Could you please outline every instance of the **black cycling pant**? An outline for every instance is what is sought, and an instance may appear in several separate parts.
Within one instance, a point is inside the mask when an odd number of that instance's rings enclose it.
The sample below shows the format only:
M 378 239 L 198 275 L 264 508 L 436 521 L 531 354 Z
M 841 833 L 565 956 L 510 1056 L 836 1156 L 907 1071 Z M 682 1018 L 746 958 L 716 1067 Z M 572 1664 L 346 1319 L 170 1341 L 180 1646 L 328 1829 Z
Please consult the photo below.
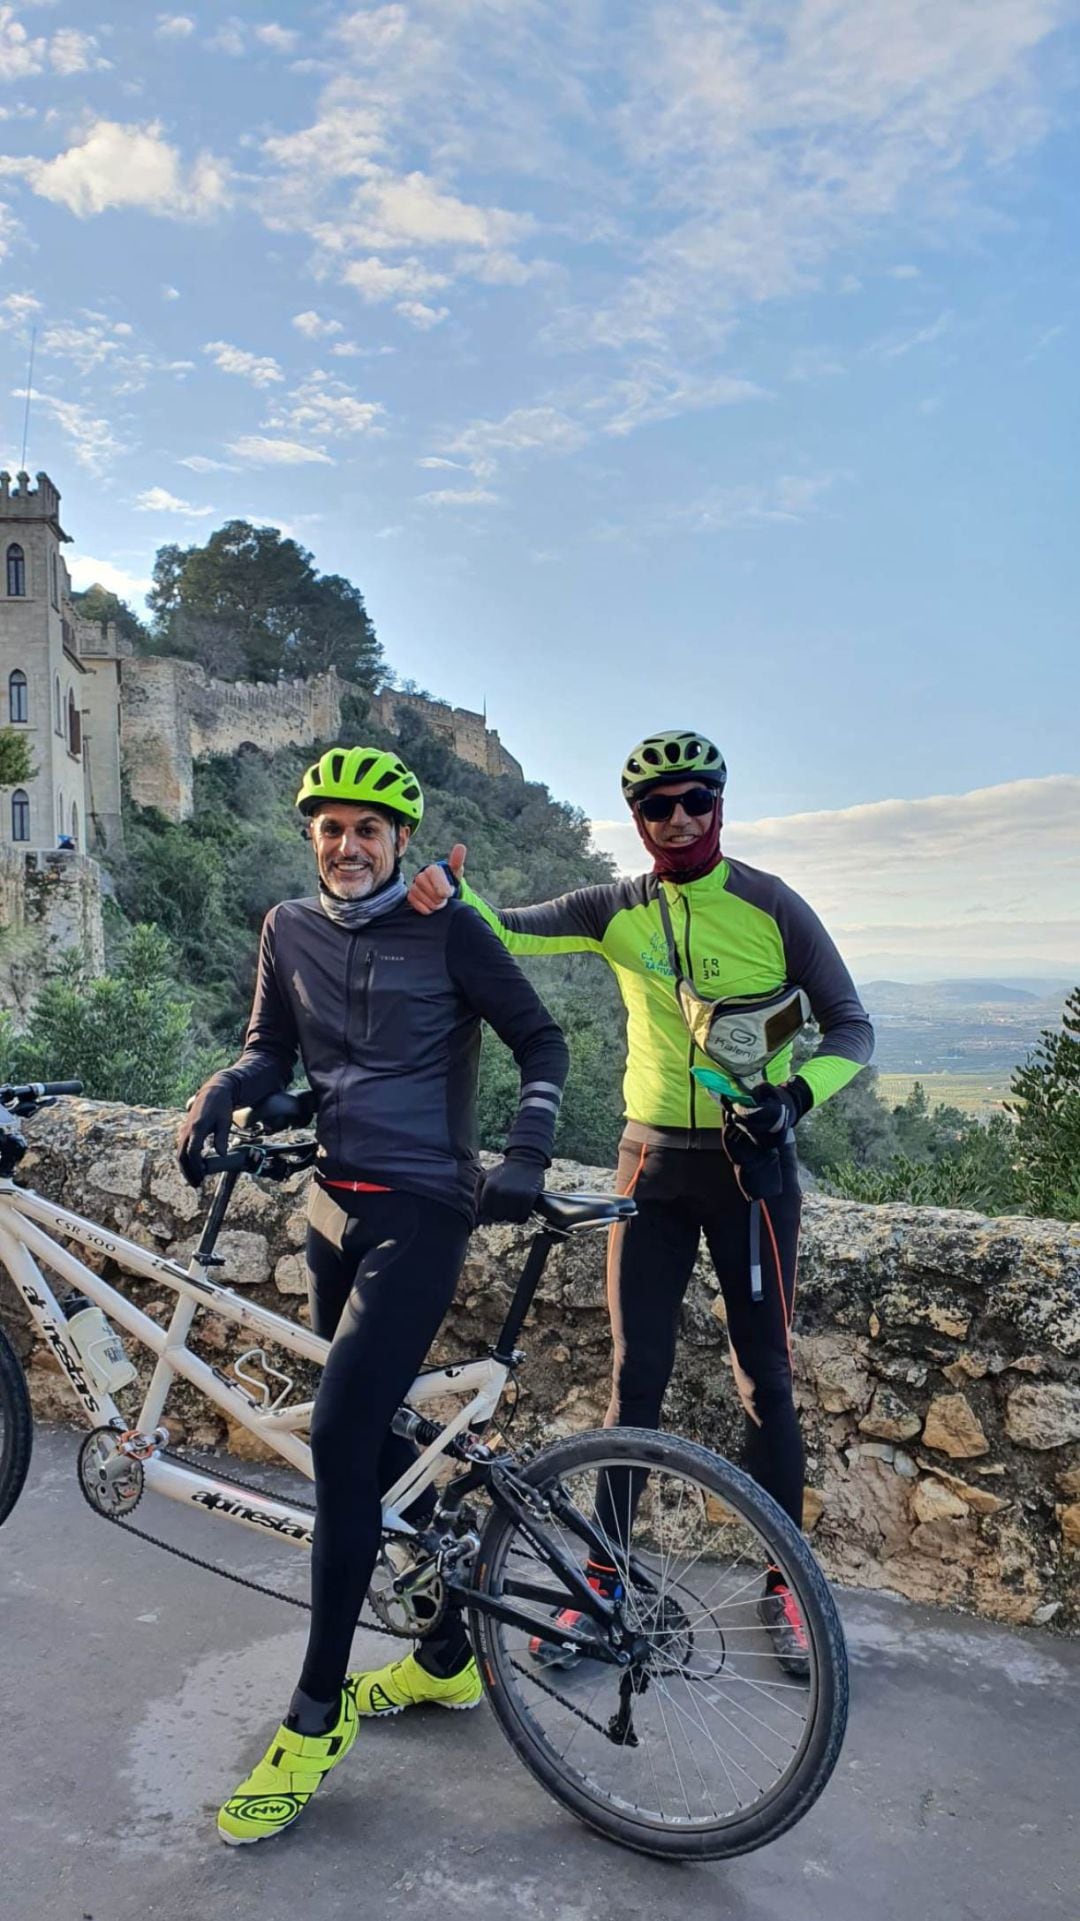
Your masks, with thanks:
M 308 1645 L 299 1685 L 314 1701 L 336 1700 L 346 1674 L 353 1635 L 376 1561 L 381 1530 L 381 1497 L 417 1456 L 412 1444 L 391 1433 L 391 1421 L 421 1367 L 453 1297 L 469 1237 L 469 1225 L 458 1209 L 413 1194 L 332 1192 L 315 1184 L 310 1196 L 306 1254 L 313 1329 L 332 1343 L 315 1401 L 311 1426 L 316 1502 L 311 1588 L 312 1610 Z M 454 1612 L 421 1644 L 423 1662 L 432 1672 L 451 1674 L 461 1667 L 470 1652 L 459 1613 Z M 434 1490 L 426 1490 L 407 1512 L 414 1526 L 434 1508 Z
M 745 1460 L 748 1471 L 801 1527 L 804 1483 L 804 1450 L 794 1402 L 789 1330 L 794 1300 L 801 1199 L 794 1148 L 781 1149 L 782 1193 L 761 1204 L 762 1299 L 752 1299 L 750 1264 L 750 1205 L 722 1148 L 684 1149 L 623 1143 L 619 1157 L 617 1191 L 635 1195 L 637 1215 L 611 1232 L 608 1262 L 608 1300 L 614 1344 L 612 1396 L 604 1424 L 658 1428 L 664 1394 L 673 1368 L 682 1303 L 704 1233 L 724 1300 L 733 1369 L 745 1417 Z M 623 1537 L 640 1488 L 629 1490 L 626 1477 L 613 1475 L 598 1504 L 598 1518 L 616 1543 Z

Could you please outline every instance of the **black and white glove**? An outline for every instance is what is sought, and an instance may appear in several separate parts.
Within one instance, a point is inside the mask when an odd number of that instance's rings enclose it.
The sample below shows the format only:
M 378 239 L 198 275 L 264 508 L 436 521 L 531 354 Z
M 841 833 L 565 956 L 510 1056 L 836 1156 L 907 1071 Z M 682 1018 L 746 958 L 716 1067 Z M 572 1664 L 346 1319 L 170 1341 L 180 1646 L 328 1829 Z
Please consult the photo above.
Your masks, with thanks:
M 177 1140 L 179 1166 L 185 1180 L 194 1187 L 199 1187 L 204 1179 L 203 1154 L 207 1141 L 212 1139 L 215 1153 L 222 1155 L 227 1152 L 233 1113 L 233 1094 L 230 1086 L 223 1078 L 216 1076 L 206 1082 L 193 1099 Z
M 500 1163 L 484 1176 L 479 1194 L 478 1219 L 480 1224 L 508 1223 L 521 1224 L 528 1220 L 536 1200 L 543 1189 L 546 1161 L 538 1152 L 525 1148 L 511 1148 Z
M 812 1091 L 799 1076 L 791 1082 L 777 1086 L 762 1081 L 753 1090 L 755 1106 L 736 1108 L 737 1125 L 763 1148 L 780 1146 L 813 1103 Z

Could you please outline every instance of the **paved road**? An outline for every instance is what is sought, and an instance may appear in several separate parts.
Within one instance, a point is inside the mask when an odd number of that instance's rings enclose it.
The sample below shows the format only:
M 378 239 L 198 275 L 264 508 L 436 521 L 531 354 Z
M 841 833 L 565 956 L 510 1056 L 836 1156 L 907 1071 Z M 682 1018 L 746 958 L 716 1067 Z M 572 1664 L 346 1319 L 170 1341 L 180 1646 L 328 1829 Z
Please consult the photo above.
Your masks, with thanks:
M 422 1712 L 364 1728 L 353 1756 L 291 1833 L 264 1847 L 227 1851 L 213 1836 L 213 1810 L 256 1753 L 286 1702 L 303 1650 L 303 1619 L 277 1602 L 233 1588 L 110 1529 L 85 1508 L 74 1482 L 75 1435 L 39 1429 L 30 1484 L 0 1536 L 0 1809 L 0 1908 L 18 1921 L 354 1921 L 419 1921 L 437 1913 L 447 1921 L 612 1921 L 612 1917 L 718 1917 L 740 1921 L 1078 1921 L 1080 1891 L 1080 1647 L 1037 1632 L 1017 1633 L 860 1594 L 844 1597 L 855 1696 L 849 1738 L 832 1784 L 811 1814 L 778 1844 L 725 1866 L 670 1868 L 617 1850 L 576 1825 L 522 1770 L 484 1707 L 469 1717 Z M 304 1559 L 245 1532 L 204 1524 L 198 1542 L 253 1576 L 303 1583 Z M 165 1533 L 195 1520 L 146 1505 L 137 1517 Z M 358 1635 L 356 1655 L 382 1660 L 387 1643 Z

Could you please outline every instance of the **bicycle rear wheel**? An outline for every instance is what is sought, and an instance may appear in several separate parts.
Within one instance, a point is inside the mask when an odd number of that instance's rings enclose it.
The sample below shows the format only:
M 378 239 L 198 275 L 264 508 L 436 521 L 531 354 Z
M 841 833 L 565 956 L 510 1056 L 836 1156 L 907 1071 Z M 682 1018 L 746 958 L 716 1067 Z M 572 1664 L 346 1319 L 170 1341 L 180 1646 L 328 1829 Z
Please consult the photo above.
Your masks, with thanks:
M 540 1532 L 578 1563 L 586 1559 L 585 1531 L 574 1516 L 598 1525 L 625 1587 L 620 1611 L 638 1651 L 630 1669 L 585 1656 L 564 1669 L 530 1652 L 530 1634 L 474 1610 L 470 1624 L 493 1712 L 521 1759 L 547 1790 L 588 1825 L 628 1848 L 667 1859 L 717 1859 L 741 1854 L 775 1839 L 804 1815 L 825 1787 L 838 1758 L 847 1719 L 847 1664 L 842 1629 L 827 1582 L 799 1531 L 771 1498 L 739 1470 L 703 1447 L 653 1431 L 619 1428 L 580 1434 L 543 1450 L 521 1474 L 544 1495 L 570 1499 L 570 1512 L 542 1518 Z M 542 1549 L 510 1517 L 497 1509 L 488 1522 L 477 1558 L 475 1584 L 486 1595 L 537 1609 L 549 1621 L 568 1600 Z M 797 1603 L 807 1638 L 805 1673 L 798 1678 L 782 1668 L 757 1608 L 770 1569 L 779 1569 Z
M 29 1465 L 32 1443 L 32 1418 L 29 1395 L 21 1365 L 7 1335 L 0 1328 L 0 1525 L 6 1519 L 22 1491 Z

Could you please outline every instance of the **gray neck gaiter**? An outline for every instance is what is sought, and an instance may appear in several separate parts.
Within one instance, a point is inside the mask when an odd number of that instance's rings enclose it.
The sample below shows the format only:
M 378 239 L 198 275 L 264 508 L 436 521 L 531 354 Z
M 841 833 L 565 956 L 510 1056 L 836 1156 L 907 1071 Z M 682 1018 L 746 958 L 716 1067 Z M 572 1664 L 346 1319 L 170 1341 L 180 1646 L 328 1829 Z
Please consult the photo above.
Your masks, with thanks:
M 350 929 L 362 928 L 397 908 L 405 899 L 407 894 L 406 882 L 399 872 L 374 893 L 356 900 L 345 900 L 332 895 L 320 886 L 320 903 L 327 916 L 337 924 Z

